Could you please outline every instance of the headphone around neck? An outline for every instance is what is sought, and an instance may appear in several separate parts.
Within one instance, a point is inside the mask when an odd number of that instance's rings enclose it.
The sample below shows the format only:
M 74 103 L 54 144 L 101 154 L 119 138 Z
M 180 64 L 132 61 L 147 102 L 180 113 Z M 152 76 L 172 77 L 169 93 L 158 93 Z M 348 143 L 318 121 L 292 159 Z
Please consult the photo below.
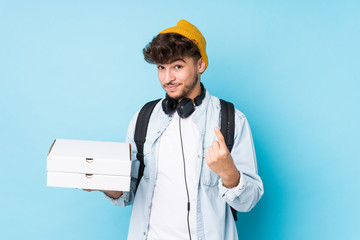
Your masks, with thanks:
M 198 106 L 201 105 L 202 102 L 205 97 L 205 89 L 202 83 L 200 83 L 201 85 L 201 94 L 194 99 L 194 101 L 195 105 L 193 103 L 191 99 L 189 98 L 185 98 L 178 102 L 179 101 L 170 97 L 166 94 L 166 96 L 162 103 L 162 107 L 164 112 L 169 115 L 170 114 L 174 113 L 176 110 L 181 119 L 182 118 L 186 118 L 190 116 L 195 110 L 195 106 Z

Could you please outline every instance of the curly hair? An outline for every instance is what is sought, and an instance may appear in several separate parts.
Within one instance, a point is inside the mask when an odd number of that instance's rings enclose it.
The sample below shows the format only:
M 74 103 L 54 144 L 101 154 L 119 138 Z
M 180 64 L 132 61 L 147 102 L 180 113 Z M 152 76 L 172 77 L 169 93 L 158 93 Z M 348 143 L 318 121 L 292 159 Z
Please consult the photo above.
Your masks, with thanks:
M 171 62 L 171 61 L 180 57 L 192 57 L 195 64 L 201 57 L 199 49 L 194 42 L 187 38 L 177 33 L 164 33 L 160 34 L 153 38 L 151 42 L 147 44 L 143 51 L 145 61 L 152 64 L 166 64 Z

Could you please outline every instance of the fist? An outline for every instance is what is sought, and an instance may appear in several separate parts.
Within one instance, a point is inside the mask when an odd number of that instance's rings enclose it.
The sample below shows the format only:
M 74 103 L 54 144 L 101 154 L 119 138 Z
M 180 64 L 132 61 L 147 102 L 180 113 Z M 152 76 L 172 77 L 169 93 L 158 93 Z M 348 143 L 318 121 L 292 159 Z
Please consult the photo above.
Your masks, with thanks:
M 239 182 L 240 178 L 240 174 L 235 165 L 232 157 L 227 147 L 223 136 L 221 132 L 217 126 L 214 129 L 217 137 L 217 141 L 214 141 L 207 151 L 206 156 L 206 161 L 208 165 L 211 170 L 219 175 L 222 180 L 225 187 L 231 188 L 237 186 Z

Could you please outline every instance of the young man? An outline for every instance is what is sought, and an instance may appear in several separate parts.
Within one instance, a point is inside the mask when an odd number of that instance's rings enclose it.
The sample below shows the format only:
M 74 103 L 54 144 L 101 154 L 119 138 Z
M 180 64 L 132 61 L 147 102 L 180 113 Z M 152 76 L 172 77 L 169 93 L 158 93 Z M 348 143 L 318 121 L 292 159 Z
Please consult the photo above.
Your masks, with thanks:
M 176 26 L 166 29 L 156 36 L 143 50 L 145 61 L 157 65 L 159 81 L 166 92 L 166 97 L 155 106 L 149 122 L 144 150 L 145 169 L 135 196 L 134 194 L 139 165 L 134 135 L 137 113 L 128 127 L 127 140 L 132 146 L 131 192 L 104 192 L 114 204 L 123 206 L 133 204 L 128 239 L 132 240 L 183 239 L 230 240 L 239 239 L 230 206 L 241 212 L 250 211 L 263 195 L 263 184 L 257 172 L 256 158 L 250 128 L 246 118 L 241 112 L 235 110 L 235 132 L 233 150 L 229 152 L 219 128 L 220 122 L 220 100 L 210 94 L 200 82 L 201 75 L 209 65 L 206 53 L 206 42 L 202 34 L 195 26 L 184 20 L 180 20 Z

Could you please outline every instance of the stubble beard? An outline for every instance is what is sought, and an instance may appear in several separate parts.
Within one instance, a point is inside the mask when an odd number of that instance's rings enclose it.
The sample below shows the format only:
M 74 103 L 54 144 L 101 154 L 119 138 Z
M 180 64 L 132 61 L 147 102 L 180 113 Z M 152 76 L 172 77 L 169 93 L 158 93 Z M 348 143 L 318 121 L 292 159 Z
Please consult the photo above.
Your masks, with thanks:
M 188 97 L 192 91 L 193 91 L 199 80 L 199 78 L 197 74 L 195 74 L 193 83 L 189 86 L 184 86 L 184 89 L 180 96 L 173 98 L 178 101 Z

